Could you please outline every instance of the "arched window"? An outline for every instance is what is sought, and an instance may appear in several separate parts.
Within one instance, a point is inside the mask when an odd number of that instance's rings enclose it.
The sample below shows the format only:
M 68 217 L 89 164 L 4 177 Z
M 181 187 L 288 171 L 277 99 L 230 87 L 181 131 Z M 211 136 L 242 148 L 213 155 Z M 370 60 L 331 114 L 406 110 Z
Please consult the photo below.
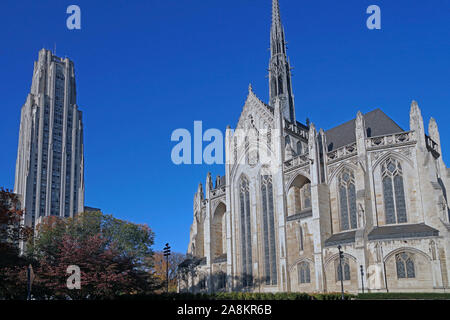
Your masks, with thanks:
M 304 261 L 298 264 L 298 280 L 299 284 L 311 283 L 310 282 L 310 270 L 309 263 Z
M 283 77 L 280 75 L 278 79 L 278 95 L 280 95 L 284 92 L 283 83 Z
M 311 208 L 311 185 L 310 183 L 306 183 L 300 190 L 301 206 L 301 210 L 303 210 Z
M 301 155 L 303 151 L 302 148 L 302 144 L 299 140 L 297 143 L 297 155 Z
M 410 254 L 405 252 L 401 252 L 403 253 L 396 254 L 395 258 L 396 262 L 397 276 L 399 279 L 404 278 L 415 278 L 415 269 L 414 265 L 413 256 Z
M 341 231 L 357 228 L 357 218 L 355 180 L 353 172 L 346 170 L 339 176 L 339 197 L 340 217 L 340 221 Z
M 406 207 L 404 189 L 402 168 L 400 162 L 394 159 L 387 159 L 381 166 L 384 201 L 386 220 L 386 224 L 405 223 L 407 222 Z
M 286 135 L 285 138 L 285 148 L 286 146 L 291 144 L 291 140 L 289 135 Z
M 251 231 L 250 208 L 249 183 L 245 177 L 242 177 L 240 184 L 240 231 L 241 239 L 242 273 L 242 279 L 244 288 L 252 285 L 252 261 L 251 238 Z
M 261 178 L 262 211 L 263 229 L 264 247 L 265 269 L 265 283 L 268 285 L 277 285 L 277 274 L 276 251 L 275 226 L 274 219 L 273 187 L 271 175 L 262 175 Z
M 221 271 L 217 275 L 217 289 L 222 289 L 226 288 L 226 286 L 227 278 L 226 273 Z
M 343 260 L 342 258 L 343 277 L 343 279 L 344 281 L 351 280 L 351 276 L 349 260 L 346 258 L 344 258 Z M 337 258 L 335 263 L 336 265 L 336 281 L 341 281 L 342 272 L 340 263 L 339 258 Z

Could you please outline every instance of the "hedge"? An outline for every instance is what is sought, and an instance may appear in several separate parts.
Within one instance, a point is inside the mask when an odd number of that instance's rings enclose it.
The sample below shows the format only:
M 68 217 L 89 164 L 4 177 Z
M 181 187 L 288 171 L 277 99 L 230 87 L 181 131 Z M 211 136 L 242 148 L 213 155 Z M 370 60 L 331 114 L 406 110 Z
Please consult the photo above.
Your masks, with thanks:
M 122 300 L 304 300 L 302 301 L 311 300 L 341 300 L 341 293 L 323 293 L 319 294 L 297 293 L 258 293 L 236 292 L 225 292 L 221 293 L 205 294 L 200 293 L 196 294 L 186 293 L 179 293 L 139 295 L 125 295 L 116 298 Z M 345 293 L 343 299 L 348 300 L 353 299 L 357 296 Z
M 401 293 L 391 292 L 389 293 L 370 293 L 358 294 L 356 299 L 367 300 L 424 300 L 450 300 L 450 293 Z

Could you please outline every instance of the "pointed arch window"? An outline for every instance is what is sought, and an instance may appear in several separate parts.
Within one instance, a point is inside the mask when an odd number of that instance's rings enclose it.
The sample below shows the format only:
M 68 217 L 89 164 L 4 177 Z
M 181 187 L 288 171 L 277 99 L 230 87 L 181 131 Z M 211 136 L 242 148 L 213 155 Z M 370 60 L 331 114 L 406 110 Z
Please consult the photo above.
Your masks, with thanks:
M 299 284 L 311 283 L 310 274 L 310 267 L 308 262 L 304 261 L 298 264 L 298 280 Z
M 301 155 L 303 151 L 302 148 L 302 144 L 299 140 L 297 143 L 297 155 Z
M 385 212 L 386 220 L 386 224 L 405 223 L 407 222 L 406 207 L 404 188 L 402 167 L 400 161 L 389 158 L 381 165 L 383 191 Z
M 345 169 L 339 177 L 339 197 L 340 219 L 340 223 L 341 231 L 357 228 L 357 210 L 356 201 L 355 180 L 353 172 Z
M 240 184 L 240 224 L 241 246 L 242 268 L 242 282 L 244 287 L 252 286 L 252 261 L 251 238 L 251 231 L 250 208 L 249 183 L 245 177 L 242 177 Z
M 351 276 L 349 260 L 346 258 L 342 259 L 342 268 L 341 270 L 341 265 L 338 258 L 336 261 L 336 281 L 341 281 L 341 277 L 343 276 L 343 281 L 346 281 L 351 280 Z
M 407 252 L 398 253 L 395 257 L 396 262 L 397 276 L 399 279 L 404 278 L 415 278 L 415 269 L 414 262 L 412 254 L 406 253 Z
M 262 211 L 264 246 L 265 283 L 268 285 L 277 285 L 277 274 L 276 251 L 275 226 L 274 211 L 273 190 L 272 175 L 262 175 L 261 178 Z
M 305 210 L 311 208 L 311 184 L 308 182 L 307 184 L 306 182 L 300 190 L 300 200 L 301 210 Z

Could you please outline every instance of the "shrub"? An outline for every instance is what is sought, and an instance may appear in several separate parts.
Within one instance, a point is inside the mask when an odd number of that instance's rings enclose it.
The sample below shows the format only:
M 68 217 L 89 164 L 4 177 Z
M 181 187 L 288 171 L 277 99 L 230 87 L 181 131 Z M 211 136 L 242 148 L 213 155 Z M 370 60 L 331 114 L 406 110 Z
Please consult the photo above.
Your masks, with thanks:
M 416 292 L 404 293 L 388 292 L 390 293 L 370 293 L 358 294 L 357 299 L 368 300 L 391 300 L 398 299 L 419 300 L 450 300 L 450 293 L 420 293 Z

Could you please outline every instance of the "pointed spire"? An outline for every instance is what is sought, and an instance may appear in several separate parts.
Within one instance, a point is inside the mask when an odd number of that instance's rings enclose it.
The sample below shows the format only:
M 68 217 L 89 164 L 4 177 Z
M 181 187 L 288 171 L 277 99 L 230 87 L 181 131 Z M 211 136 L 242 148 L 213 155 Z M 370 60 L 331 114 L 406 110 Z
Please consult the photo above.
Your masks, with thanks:
M 355 124 L 356 135 L 357 139 L 363 138 L 364 139 L 366 138 L 365 123 L 364 117 L 360 110 L 359 112 L 358 110 L 356 119 Z
M 421 111 L 417 103 L 414 99 L 411 104 L 410 115 L 410 130 L 415 132 L 415 138 L 417 139 L 419 146 L 423 148 L 426 146 L 425 141 L 425 132 L 422 115 L 421 116 Z
M 411 130 L 412 130 L 416 129 L 412 127 L 416 127 L 421 126 L 423 129 L 423 119 L 421 113 L 421 111 L 418 105 L 417 101 L 413 100 L 411 104 L 410 113 L 410 124 Z
M 438 144 L 440 150 L 440 136 L 438 126 L 436 120 L 432 117 L 431 116 L 429 123 L 428 129 L 428 133 L 430 137 L 434 142 Z
M 293 123 L 295 123 L 295 119 L 294 96 L 292 91 L 291 72 L 291 68 L 287 54 L 284 30 L 281 21 L 279 4 L 279 0 L 272 0 L 272 21 L 270 43 L 271 58 L 269 64 L 269 82 L 270 98 L 269 105 L 274 106 L 276 97 L 282 98 L 282 110 L 284 118 Z
M 196 196 L 199 196 L 202 201 L 204 198 L 203 188 L 202 183 L 199 183 L 199 184 Z
M 277 0 L 272 0 L 272 27 L 278 26 L 280 27 L 282 26 L 281 21 L 280 11 L 279 6 L 279 1 Z
M 211 173 L 212 172 L 208 172 L 206 182 L 206 187 L 207 193 L 212 190 L 213 190 L 213 185 Z

